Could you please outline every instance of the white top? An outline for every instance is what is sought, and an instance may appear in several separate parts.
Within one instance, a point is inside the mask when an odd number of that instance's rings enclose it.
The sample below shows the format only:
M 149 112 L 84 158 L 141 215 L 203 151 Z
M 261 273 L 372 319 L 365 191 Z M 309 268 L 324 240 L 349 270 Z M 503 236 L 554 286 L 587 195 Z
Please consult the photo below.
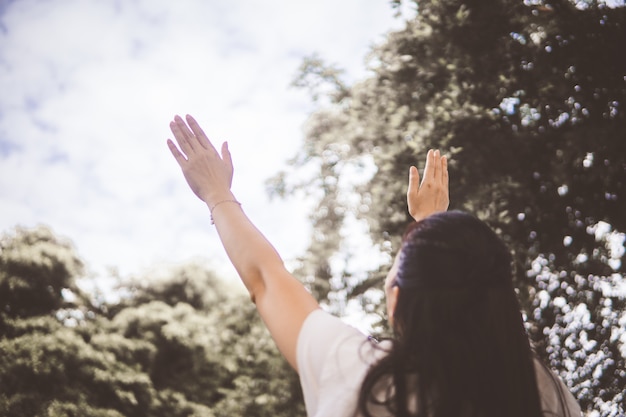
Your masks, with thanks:
M 338 318 L 318 309 L 313 312 L 306 318 L 298 337 L 296 359 L 308 417 L 355 417 L 359 392 L 363 380 L 370 366 L 384 355 L 387 344 L 367 343 L 368 337 L 356 329 L 346 324 Z M 536 361 L 535 366 L 542 407 L 545 416 L 581 416 L 580 407 L 563 382 Z M 563 405 L 570 411 L 563 413 Z

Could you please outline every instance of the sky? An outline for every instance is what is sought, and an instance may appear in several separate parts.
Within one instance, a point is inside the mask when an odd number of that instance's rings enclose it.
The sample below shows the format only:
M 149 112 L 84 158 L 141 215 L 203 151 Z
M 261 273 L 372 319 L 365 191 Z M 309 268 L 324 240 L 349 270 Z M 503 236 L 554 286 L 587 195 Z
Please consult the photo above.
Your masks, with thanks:
M 125 277 L 145 275 L 150 270 L 189 261 L 205 262 L 226 274 L 233 273 L 210 220 L 207 207 L 193 195 L 165 144 L 173 115 L 193 114 L 215 144 L 227 140 L 235 164 L 234 192 L 248 215 L 287 260 L 295 258 L 305 250 L 311 230 L 306 218 L 311 205 L 301 199 L 269 200 L 264 182 L 283 167 L 303 143 L 303 125 L 315 106 L 307 92 L 289 86 L 303 58 L 315 54 L 345 70 L 345 80 L 352 83 L 367 76 L 365 58 L 372 45 L 384 41 L 385 32 L 403 27 L 403 18 L 413 12 L 408 7 L 399 18 L 386 0 L 228 0 L 0 0 L 0 232 L 7 233 L 17 226 L 49 225 L 56 234 L 72 241 L 87 266 L 87 276 L 103 279 L 116 274 Z

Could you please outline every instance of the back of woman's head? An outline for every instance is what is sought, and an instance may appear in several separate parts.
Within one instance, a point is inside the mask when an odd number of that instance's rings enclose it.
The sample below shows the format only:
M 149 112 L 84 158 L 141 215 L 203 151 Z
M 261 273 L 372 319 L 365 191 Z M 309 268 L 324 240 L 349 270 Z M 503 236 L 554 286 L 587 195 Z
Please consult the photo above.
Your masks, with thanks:
M 435 214 L 411 225 L 405 234 L 399 254 L 399 271 L 395 281 L 401 289 L 417 290 L 456 289 L 478 289 L 511 287 L 511 258 L 508 250 L 502 241 L 486 224 L 470 214 L 458 211 L 449 211 Z
M 506 246 L 487 225 L 470 214 L 454 211 L 433 215 L 413 225 L 406 233 L 398 257 L 398 271 L 393 284 L 400 287 L 393 317 L 396 336 L 391 353 L 372 369 L 365 380 L 361 394 L 361 410 L 365 412 L 366 398 L 384 378 L 393 381 L 393 393 L 387 405 L 395 415 L 446 416 L 529 416 L 540 415 L 539 402 L 530 348 L 512 283 L 511 258 Z

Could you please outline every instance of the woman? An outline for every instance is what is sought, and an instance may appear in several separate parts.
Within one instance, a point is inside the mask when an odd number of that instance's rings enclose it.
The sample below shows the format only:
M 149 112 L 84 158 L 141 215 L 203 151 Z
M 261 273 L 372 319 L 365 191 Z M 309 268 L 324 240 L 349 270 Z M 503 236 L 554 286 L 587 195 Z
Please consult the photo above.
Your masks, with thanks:
M 278 253 L 248 219 L 230 189 L 233 172 L 232 160 L 225 142 L 219 154 L 193 118 L 176 116 L 170 127 L 180 149 L 169 139 L 168 145 L 193 192 L 206 203 L 225 249 L 282 354 L 299 374 L 308 416 L 515 416 L 580 415 L 580 409 L 562 382 L 532 356 L 511 281 L 510 257 L 504 245 L 485 224 L 465 213 L 448 211 L 448 176 L 446 159 L 436 151 L 429 151 L 421 185 L 416 167 L 410 168 L 407 198 L 410 213 L 416 221 L 407 233 L 385 283 L 388 316 L 396 338 L 378 344 L 336 318 L 324 313 L 309 292 L 286 270 Z

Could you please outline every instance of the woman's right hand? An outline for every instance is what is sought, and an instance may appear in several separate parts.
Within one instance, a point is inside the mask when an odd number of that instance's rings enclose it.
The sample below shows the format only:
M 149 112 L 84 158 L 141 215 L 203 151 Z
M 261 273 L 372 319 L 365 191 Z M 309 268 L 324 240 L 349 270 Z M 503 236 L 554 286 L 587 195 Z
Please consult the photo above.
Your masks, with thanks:
M 417 222 L 432 214 L 437 212 L 446 211 L 449 204 L 449 192 L 448 179 L 447 160 L 445 156 L 441 156 L 438 150 L 429 150 L 421 184 L 418 169 L 414 166 L 410 166 L 409 177 L 409 183 L 407 193 L 407 200 L 409 213 Z

